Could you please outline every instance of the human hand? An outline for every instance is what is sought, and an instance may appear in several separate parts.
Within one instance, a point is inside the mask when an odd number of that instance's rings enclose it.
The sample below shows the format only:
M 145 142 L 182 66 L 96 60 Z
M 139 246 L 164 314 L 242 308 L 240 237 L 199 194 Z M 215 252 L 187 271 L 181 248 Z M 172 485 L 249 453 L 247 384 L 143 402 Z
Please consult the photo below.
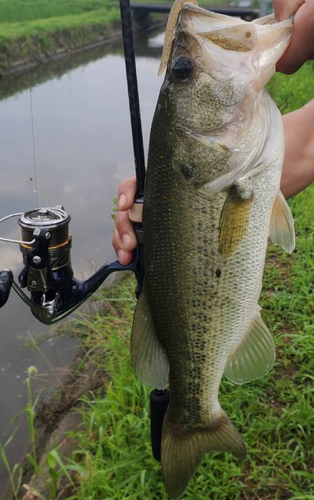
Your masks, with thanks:
M 285 20 L 295 13 L 293 31 L 291 41 L 288 48 L 282 57 L 278 62 L 276 67 L 277 71 L 288 74 L 294 73 L 308 60 L 314 56 L 314 4 L 313 0 L 272 0 L 276 18 L 280 21 Z
M 133 251 L 137 244 L 136 236 L 129 218 L 129 210 L 132 206 L 134 202 L 134 198 L 136 191 L 136 176 L 134 175 L 127 179 L 120 184 L 118 190 L 118 203 L 119 211 L 116 216 L 116 223 L 113 235 L 112 243 L 120 264 L 125 265 L 129 264 L 131 262 L 133 255 Z
M 314 181 L 314 99 L 301 108 L 283 116 L 283 120 L 285 133 L 285 141 L 286 141 L 284 162 L 281 183 L 281 188 L 282 192 L 286 198 L 293 196 L 298 193 L 309 185 Z

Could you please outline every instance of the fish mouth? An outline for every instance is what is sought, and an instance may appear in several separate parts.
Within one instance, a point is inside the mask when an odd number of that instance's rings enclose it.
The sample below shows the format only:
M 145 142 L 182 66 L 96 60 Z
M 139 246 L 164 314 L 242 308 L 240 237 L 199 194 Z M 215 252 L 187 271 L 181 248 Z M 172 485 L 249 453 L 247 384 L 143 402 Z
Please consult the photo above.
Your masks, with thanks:
M 240 78 L 252 81 L 258 81 L 256 90 L 260 90 L 270 78 L 275 70 L 275 65 L 289 44 L 292 32 L 293 18 L 281 22 L 277 21 L 273 14 L 250 22 L 205 10 L 198 6 L 190 3 L 183 3 L 178 24 L 179 30 L 189 37 L 197 42 L 201 56 L 199 59 L 202 70 L 207 72 L 211 77 L 220 81 L 226 81 L 236 75 Z
M 202 71 L 206 72 L 214 81 L 224 83 L 234 80 L 247 80 L 255 71 L 254 65 L 252 68 L 252 54 L 257 44 L 257 31 L 255 25 L 244 21 L 220 14 L 205 10 L 193 4 L 185 3 L 182 8 L 178 24 L 178 33 L 182 32 L 189 42 L 189 46 L 193 47 L 198 68 Z
M 184 3 L 181 12 L 180 21 L 182 30 L 187 34 L 203 38 L 203 43 L 210 41 L 227 50 L 238 52 L 247 52 L 255 47 L 257 39 L 256 26 L 252 23 L 228 16 L 203 9 L 201 7 L 188 3 Z M 274 16 L 269 16 L 275 20 Z

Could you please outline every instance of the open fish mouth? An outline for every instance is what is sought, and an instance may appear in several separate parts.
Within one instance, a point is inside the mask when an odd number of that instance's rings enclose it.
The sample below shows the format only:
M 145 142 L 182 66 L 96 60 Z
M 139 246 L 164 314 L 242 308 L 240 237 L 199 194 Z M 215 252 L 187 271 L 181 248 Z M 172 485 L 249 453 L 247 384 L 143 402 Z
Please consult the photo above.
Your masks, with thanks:
M 259 91 L 271 77 L 275 70 L 275 64 L 280 56 L 285 50 L 291 35 L 293 19 L 278 22 L 273 14 L 250 22 L 205 10 L 197 5 L 194 0 L 190 3 L 178 0 L 175 4 L 166 29 L 165 42 L 159 73 L 163 72 L 171 57 L 171 48 L 181 44 L 180 34 L 186 37 L 185 47 L 190 47 L 195 56 L 197 64 L 213 78 L 225 82 L 236 74 L 241 78 L 250 78 L 258 82 L 256 91 Z M 173 45 L 174 35 L 176 40 Z

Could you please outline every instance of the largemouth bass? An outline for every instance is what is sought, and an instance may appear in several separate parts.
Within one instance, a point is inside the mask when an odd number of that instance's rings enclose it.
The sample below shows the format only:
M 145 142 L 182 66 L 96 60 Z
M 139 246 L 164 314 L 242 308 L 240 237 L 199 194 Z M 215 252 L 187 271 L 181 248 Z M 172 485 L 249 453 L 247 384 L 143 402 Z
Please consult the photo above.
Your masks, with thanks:
M 134 317 L 130 355 L 139 380 L 159 389 L 165 388 L 169 379 L 171 398 L 163 425 L 161 458 L 164 481 L 169 497 L 176 498 L 182 494 L 205 453 L 213 450 L 230 452 L 240 459 L 245 457 L 245 447 L 241 437 L 218 402 L 219 387 L 223 374 L 236 383 L 243 383 L 263 376 L 272 368 L 275 356 L 273 340 L 260 315 L 259 299 L 268 238 L 290 253 L 294 247 L 294 228 L 290 210 L 279 189 L 284 149 L 284 135 L 281 115 L 264 87 L 274 72 L 276 63 L 287 47 L 291 36 L 292 20 L 277 23 L 273 16 L 259 19 L 251 23 L 206 11 L 191 3 L 181 5 L 173 38 L 171 21 L 167 32 L 163 60 L 167 68 L 152 124 L 143 212 L 145 256 L 145 280 Z

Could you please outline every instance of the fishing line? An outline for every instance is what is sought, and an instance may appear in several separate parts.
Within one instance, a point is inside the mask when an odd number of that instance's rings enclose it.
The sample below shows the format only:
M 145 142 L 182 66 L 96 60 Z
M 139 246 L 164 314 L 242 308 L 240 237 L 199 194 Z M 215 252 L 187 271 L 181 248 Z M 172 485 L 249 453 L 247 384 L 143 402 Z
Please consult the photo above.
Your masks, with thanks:
M 35 140 L 34 125 L 33 105 L 32 96 L 32 91 L 31 76 L 31 72 L 29 68 L 29 72 L 30 92 L 30 99 L 31 119 L 32 139 L 33 148 L 33 152 L 34 172 L 35 185 L 36 201 L 36 206 L 39 207 L 38 194 L 37 175 L 37 171 L 36 150 Z

